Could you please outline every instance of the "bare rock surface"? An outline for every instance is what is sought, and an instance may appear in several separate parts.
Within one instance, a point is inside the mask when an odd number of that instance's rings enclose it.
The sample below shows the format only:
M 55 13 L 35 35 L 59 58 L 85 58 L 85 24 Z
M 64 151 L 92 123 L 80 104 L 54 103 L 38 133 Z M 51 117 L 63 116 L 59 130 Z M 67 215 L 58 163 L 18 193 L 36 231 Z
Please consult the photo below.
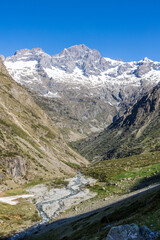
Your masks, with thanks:
M 106 240 L 153 240 L 157 238 L 158 237 L 158 233 L 152 232 L 148 227 L 144 226 L 138 227 L 139 226 L 133 223 L 132 224 L 122 225 L 116 227 L 112 227 L 109 232 L 107 237 Z

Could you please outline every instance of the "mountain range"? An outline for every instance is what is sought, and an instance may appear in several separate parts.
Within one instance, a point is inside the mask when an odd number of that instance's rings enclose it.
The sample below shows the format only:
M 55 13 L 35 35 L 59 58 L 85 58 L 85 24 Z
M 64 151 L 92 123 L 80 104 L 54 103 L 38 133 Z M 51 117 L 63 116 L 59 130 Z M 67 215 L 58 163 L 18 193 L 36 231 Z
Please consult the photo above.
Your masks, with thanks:
M 50 116 L 61 130 L 67 141 L 74 141 L 85 137 L 91 134 L 96 133 L 101 131 L 115 119 L 122 115 L 125 111 L 131 105 L 146 92 L 156 85 L 159 81 L 160 77 L 160 62 L 156 62 L 146 58 L 140 61 L 124 62 L 121 59 L 113 60 L 109 58 L 102 57 L 100 53 L 94 49 L 90 49 L 83 44 L 64 49 L 61 53 L 51 56 L 47 54 L 40 48 L 28 49 L 24 49 L 17 51 L 13 56 L 5 58 L 1 57 L 5 65 L 11 76 L 31 93 L 35 100 Z

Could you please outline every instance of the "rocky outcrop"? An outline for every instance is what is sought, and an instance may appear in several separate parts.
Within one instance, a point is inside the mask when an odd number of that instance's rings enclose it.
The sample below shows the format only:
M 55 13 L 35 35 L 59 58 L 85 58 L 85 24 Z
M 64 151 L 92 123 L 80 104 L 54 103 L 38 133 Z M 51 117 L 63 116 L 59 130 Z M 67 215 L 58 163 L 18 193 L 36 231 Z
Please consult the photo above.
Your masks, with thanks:
M 148 227 L 144 226 L 138 227 L 138 225 L 134 224 L 127 225 L 123 225 L 115 227 L 112 227 L 109 232 L 107 236 L 106 240 L 153 240 L 157 238 L 159 234 L 159 233 L 152 232 Z
M 20 157 L 22 156 L 17 156 L 15 157 L 6 157 L 4 162 L 4 160 L 3 159 L 3 164 L 6 168 L 7 169 L 7 173 L 13 178 L 22 177 L 24 177 L 26 173 L 26 164 L 24 158 Z

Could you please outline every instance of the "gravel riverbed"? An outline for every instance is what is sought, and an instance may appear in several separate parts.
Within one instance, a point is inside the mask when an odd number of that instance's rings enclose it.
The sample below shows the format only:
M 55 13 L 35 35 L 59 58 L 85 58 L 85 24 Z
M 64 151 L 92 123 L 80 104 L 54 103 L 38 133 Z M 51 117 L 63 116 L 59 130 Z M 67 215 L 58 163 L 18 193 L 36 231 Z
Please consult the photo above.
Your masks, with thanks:
M 44 185 L 45 184 L 38 185 L 28 189 L 28 192 L 33 195 L 34 195 L 34 198 L 32 198 L 36 204 L 38 210 L 42 218 L 42 222 L 47 222 L 51 219 L 53 219 L 58 216 L 63 212 L 68 209 L 69 209 L 73 206 L 75 206 L 80 203 L 84 201 L 94 197 L 96 194 L 89 191 L 89 189 L 85 188 L 85 184 L 86 185 L 97 182 L 96 181 L 95 179 L 89 178 L 84 177 L 80 172 L 78 175 L 72 178 L 66 180 L 70 183 L 66 187 L 60 188 L 53 188 L 49 189 L 48 186 Z

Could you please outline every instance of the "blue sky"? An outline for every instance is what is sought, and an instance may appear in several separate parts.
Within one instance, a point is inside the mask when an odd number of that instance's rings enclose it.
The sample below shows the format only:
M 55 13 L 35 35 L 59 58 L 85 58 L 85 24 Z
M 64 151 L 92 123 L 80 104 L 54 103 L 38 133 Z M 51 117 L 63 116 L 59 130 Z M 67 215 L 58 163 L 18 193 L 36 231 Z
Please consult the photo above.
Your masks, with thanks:
M 103 56 L 115 59 L 120 58 L 126 61 L 135 60 L 139 60 L 147 56 L 154 60 L 160 61 L 160 1 L 158 0 L 105 0 L 84 0 L 74 1 L 70 0 L 66 1 L 60 0 L 55 1 L 53 0 L 6 0 L 0 2 L 1 13 L 0 14 L 0 54 L 7 56 L 13 55 L 15 51 L 24 48 L 40 47 L 49 54 L 53 55 L 70 46 L 83 43 L 91 48 L 98 49 Z

